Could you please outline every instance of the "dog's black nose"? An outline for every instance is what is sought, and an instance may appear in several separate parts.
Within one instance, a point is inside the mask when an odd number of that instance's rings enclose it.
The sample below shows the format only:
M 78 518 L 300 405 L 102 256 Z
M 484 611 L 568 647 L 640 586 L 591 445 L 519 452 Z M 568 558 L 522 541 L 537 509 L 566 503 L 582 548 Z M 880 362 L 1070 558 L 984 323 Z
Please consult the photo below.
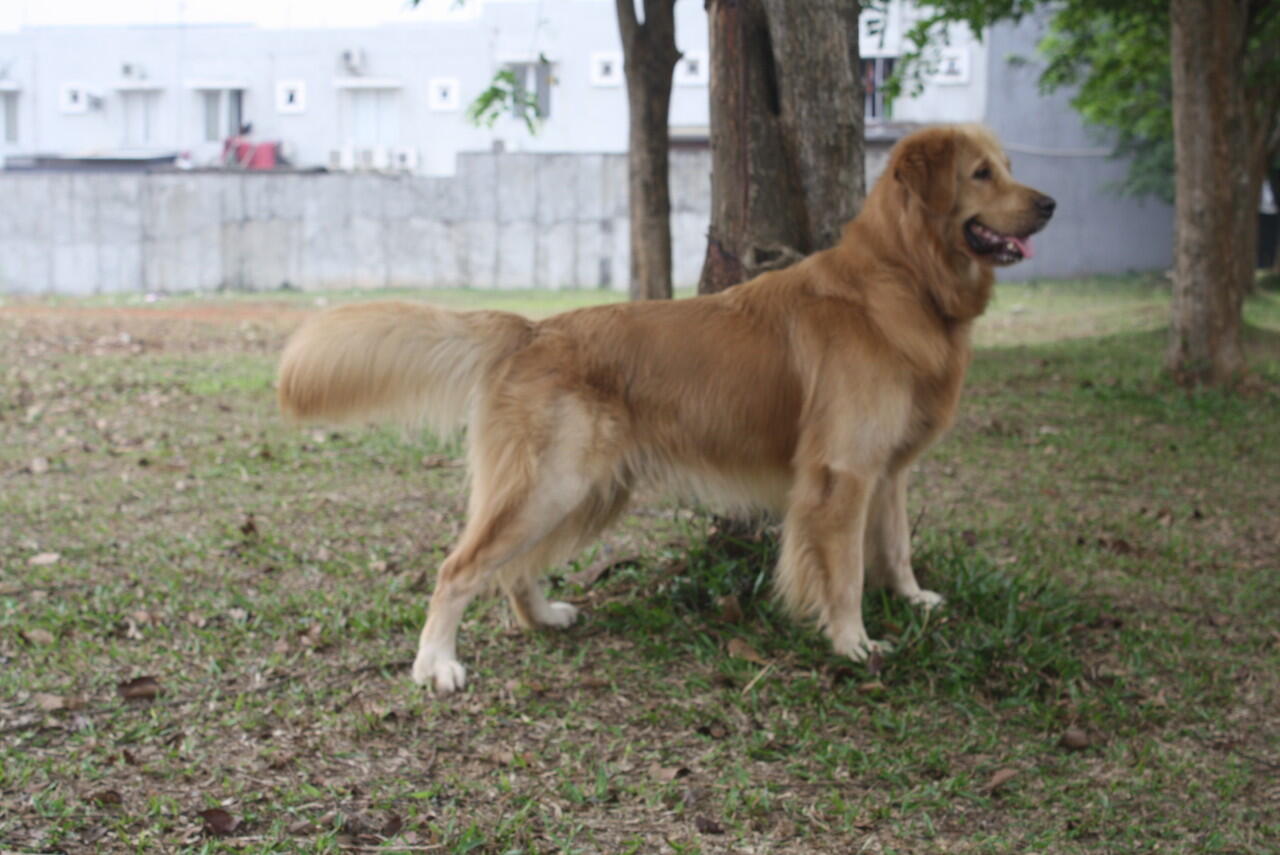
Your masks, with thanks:
M 1051 196 L 1040 195 L 1035 202 L 1035 206 L 1038 212 L 1047 220 L 1052 215 L 1056 207 L 1056 202 Z

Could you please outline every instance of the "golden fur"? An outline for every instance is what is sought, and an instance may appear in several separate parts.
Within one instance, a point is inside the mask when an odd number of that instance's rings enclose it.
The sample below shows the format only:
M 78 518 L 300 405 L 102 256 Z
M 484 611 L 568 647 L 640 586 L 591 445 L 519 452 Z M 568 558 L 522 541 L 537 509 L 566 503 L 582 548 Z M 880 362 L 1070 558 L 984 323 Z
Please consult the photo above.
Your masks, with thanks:
M 446 692 L 462 686 L 466 672 L 456 659 L 456 631 L 467 602 L 493 580 L 505 590 L 522 625 L 568 625 L 577 615 L 572 605 L 546 601 L 536 576 L 585 546 L 622 511 L 636 485 L 657 483 L 726 508 L 770 510 L 783 518 L 783 546 L 775 582 L 778 595 L 795 614 L 815 618 L 838 652 L 860 660 L 881 646 L 866 635 L 860 610 L 865 577 L 929 608 L 942 598 L 919 588 L 910 566 L 905 482 L 908 465 L 951 424 L 970 355 L 970 326 L 989 301 L 995 264 L 1015 260 L 1052 211 L 1052 200 L 1014 181 L 999 143 L 983 127 L 959 126 L 924 130 L 903 140 L 839 245 L 716 295 L 673 301 L 617 304 L 572 311 L 538 322 L 501 312 L 457 312 L 407 303 L 375 303 L 337 307 L 310 320 L 291 339 L 280 362 L 279 399 L 286 414 L 305 419 L 362 419 L 375 415 L 426 423 L 441 433 L 467 425 L 471 490 L 466 529 L 441 567 L 413 671 L 414 679 Z

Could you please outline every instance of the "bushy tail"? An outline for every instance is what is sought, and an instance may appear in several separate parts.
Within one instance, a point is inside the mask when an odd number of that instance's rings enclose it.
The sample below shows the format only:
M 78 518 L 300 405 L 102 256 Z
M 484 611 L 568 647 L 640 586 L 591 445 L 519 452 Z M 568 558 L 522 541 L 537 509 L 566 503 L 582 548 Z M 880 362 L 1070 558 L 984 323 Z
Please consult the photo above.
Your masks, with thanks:
M 400 302 L 379 302 L 349 305 L 331 309 L 308 321 L 292 336 L 283 353 L 278 374 L 278 398 L 283 413 L 296 419 L 342 421 L 361 419 L 385 419 L 411 424 L 425 424 L 441 436 L 458 428 L 466 418 L 475 393 L 491 366 L 518 348 L 529 338 L 532 323 L 517 315 L 492 311 L 454 312 L 426 305 Z

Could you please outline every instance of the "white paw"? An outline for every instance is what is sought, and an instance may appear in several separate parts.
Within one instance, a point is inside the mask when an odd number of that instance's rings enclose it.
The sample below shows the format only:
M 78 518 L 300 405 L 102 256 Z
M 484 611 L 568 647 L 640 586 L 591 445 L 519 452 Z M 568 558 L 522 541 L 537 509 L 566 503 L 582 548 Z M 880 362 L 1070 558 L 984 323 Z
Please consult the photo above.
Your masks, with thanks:
M 432 686 L 437 694 L 447 694 L 460 689 L 466 684 L 466 668 L 454 658 L 441 656 L 437 651 L 422 648 L 416 657 L 412 671 L 412 679 L 419 685 Z
M 846 656 L 857 662 L 865 662 L 873 652 L 886 655 L 892 652 L 892 645 L 884 641 L 873 640 L 867 637 L 864 632 L 859 636 L 853 636 L 846 640 L 833 640 L 833 649 L 838 654 Z
M 559 601 L 552 601 L 547 604 L 547 610 L 539 617 L 542 625 L 560 628 L 564 628 L 573 624 L 577 619 L 579 610 L 571 604 Z
M 914 605 L 923 607 L 927 611 L 940 607 L 945 603 L 945 599 L 939 594 L 935 592 L 926 590 L 920 590 L 907 596 L 907 601 Z

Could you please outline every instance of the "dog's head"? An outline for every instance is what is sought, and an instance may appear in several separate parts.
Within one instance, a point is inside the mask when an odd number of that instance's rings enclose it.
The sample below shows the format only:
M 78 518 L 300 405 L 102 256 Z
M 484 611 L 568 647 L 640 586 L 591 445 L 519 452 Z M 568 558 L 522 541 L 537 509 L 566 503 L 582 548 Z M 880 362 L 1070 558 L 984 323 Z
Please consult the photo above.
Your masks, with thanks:
M 1013 179 L 1009 159 L 992 133 L 981 126 L 965 125 L 927 129 L 906 137 L 895 147 L 888 170 L 895 180 L 905 187 L 912 200 L 922 207 L 945 247 L 962 252 L 980 263 L 992 266 L 1012 264 L 1033 255 L 1029 237 L 1044 227 L 1055 209 L 1054 199 Z

